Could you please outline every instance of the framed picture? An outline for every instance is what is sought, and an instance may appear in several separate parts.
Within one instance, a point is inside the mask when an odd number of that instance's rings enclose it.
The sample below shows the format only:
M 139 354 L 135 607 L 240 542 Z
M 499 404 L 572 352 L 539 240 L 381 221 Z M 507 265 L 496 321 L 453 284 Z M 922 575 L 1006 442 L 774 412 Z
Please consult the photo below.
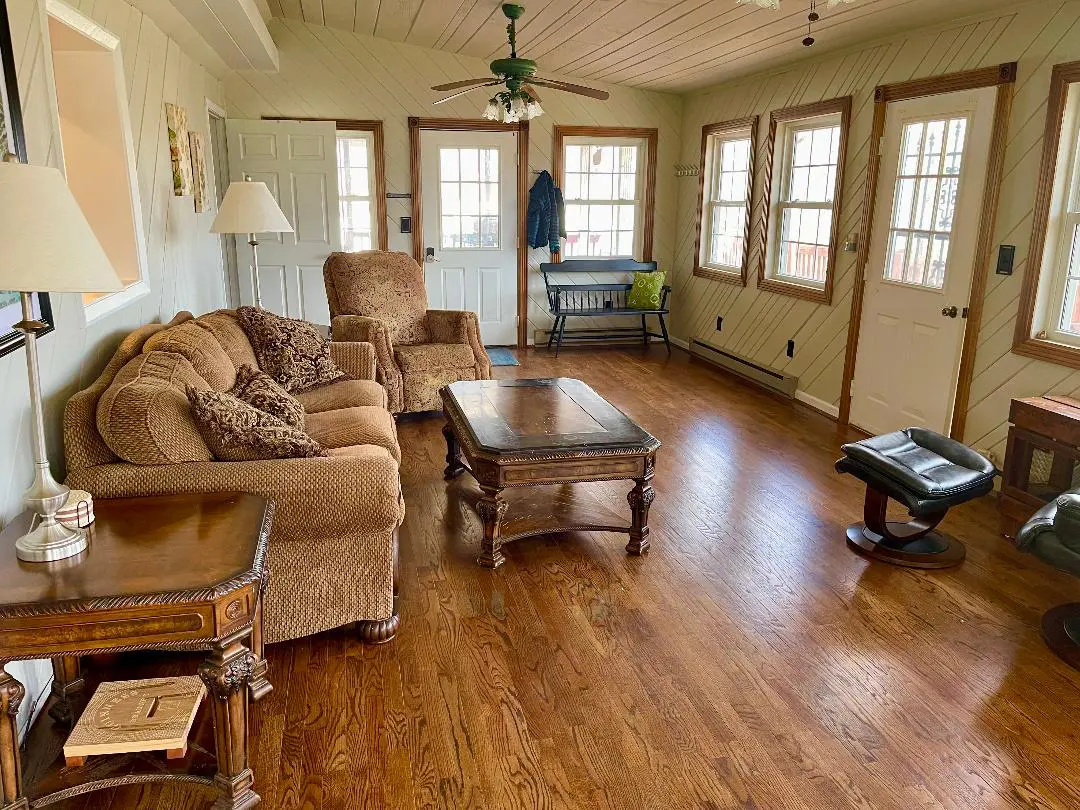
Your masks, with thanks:
M 5 0 L 0 0 L 0 158 L 12 154 L 21 162 L 27 162 L 27 153 L 10 27 Z M 16 351 L 23 346 L 24 336 L 10 326 L 22 320 L 20 297 L 18 292 L 0 291 L 0 356 Z M 54 329 L 54 323 L 48 293 L 33 293 L 34 318 L 46 324 L 46 328 L 37 332 L 38 338 Z

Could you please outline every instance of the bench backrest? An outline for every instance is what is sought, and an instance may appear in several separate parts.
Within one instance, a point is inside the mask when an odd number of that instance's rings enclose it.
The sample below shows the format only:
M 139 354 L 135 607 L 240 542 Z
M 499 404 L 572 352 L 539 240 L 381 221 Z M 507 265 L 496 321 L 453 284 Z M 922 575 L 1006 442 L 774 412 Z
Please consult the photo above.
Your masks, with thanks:
M 573 259 L 557 263 L 540 263 L 540 270 L 543 275 L 551 312 L 601 312 L 607 310 L 627 310 L 627 297 L 632 284 L 604 284 L 592 283 L 570 284 L 552 284 L 548 274 L 653 272 L 658 269 L 656 261 L 642 262 L 630 259 Z M 671 290 L 670 285 L 663 285 L 661 309 L 666 309 L 667 298 Z

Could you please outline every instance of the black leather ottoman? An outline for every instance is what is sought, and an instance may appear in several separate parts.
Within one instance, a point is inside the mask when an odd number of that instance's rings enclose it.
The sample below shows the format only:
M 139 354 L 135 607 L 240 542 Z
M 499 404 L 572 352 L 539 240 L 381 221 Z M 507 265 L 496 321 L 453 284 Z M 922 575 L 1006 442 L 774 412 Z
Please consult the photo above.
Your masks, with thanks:
M 952 537 L 934 530 L 951 507 L 985 495 L 992 491 L 996 468 L 989 460 L 963 444 L 930 430 L 915 427 L 843 445 L 844 456 L 834 465 L 839 472 L 853 475 L 867 484 L 864 506 L 864 522 L 851 525 L 847 531 L 847 542 L 851 548 L 872 558 L 898 565 L 919 568 L 942 568 L 960 563 L 965 557 L 965 547 Z M 906 523 L 886 521 L 886 513 L 889 497 L 908 507 L 912 520 Z

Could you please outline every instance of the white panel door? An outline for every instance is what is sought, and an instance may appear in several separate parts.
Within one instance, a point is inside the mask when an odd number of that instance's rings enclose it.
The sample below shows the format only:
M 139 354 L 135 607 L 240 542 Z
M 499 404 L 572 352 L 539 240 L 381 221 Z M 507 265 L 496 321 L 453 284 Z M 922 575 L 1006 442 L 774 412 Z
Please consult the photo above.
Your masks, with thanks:
M 873 435 L 917 425 L 948 434 L 955 397 L 988 156 L 996 87 L 889 104 L 883 141 L 872 239 L 867 266 L 863 310 L 849 421 Z
M 478 314 L 482 341 L 488 345 L 514 345 L 517 338 L 517 247 L 516 132 L 455 132 L 424 130 L 421 135 L 425 260 L 425 277 L 430 309 L 470 310 Z
M 259 245 L 259 280 L 263 307 L 282 315 L 328 326 L 329 313 L 322 273 L 323 263 L 329 253 L 340 249 L 339 208 L 337 182 L 336 132 L 334 122 L 227 120 L 227 129 L 230 179 L 247 177 L 266 183 L 294 228 L 294 234 L 257 234 Z M 240 301 L 244 304 L 254 303 L 254 287 L 250 250 L 239 236 L 237 247 Z

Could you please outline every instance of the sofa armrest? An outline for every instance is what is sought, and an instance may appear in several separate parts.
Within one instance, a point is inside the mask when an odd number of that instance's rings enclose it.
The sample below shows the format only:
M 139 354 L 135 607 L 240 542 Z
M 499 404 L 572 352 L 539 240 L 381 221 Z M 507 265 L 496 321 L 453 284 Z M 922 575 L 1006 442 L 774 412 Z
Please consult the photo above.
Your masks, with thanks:
M 475 359 L 477 379 L 491 379 L 491 364 L 480 338 L 479 324 L 477 314 L 470 311 L 426 310 L 426 323 L 433 343 L 454 344 L 465 344 L 471 348 Z
M 335 341 L 329 344 L 331 358 L 340 369 L 356 379 L 374 381 L 376 377 L 376 356 L 374 347 L 371 343 L 354 341 L 344 342 Z
M 397 464 L 386 449 L 370 445 L 359 448 L 353 455 L 294 459 L 230 462 L 218 461 L 146 466 L 121 462 L 89 467 L 72 473 L 67 479 L 70 486 L 88 491 L 96 498 L 114 498 L 230 491 L 262 495 L 274 499 L 277 507 L 273 531 L 274 542 L 304 542 L 314 537 L 340 535 L 343 526 L 359 534 L 389 532 L 401 524 L 404 514 Z

